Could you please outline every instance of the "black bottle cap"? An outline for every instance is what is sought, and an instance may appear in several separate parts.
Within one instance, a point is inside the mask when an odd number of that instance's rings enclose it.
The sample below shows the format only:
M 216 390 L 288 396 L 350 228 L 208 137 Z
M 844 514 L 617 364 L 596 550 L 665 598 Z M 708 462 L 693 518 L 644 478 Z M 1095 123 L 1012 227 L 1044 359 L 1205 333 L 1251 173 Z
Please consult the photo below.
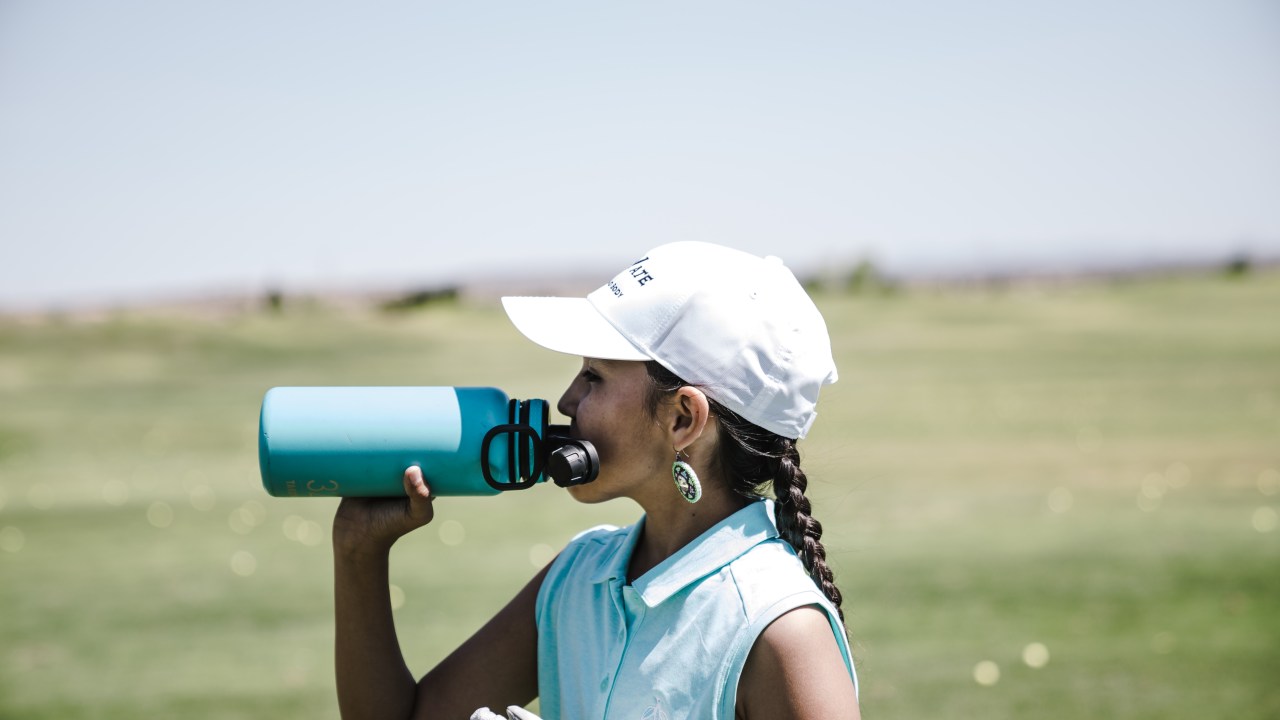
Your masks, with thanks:
M 600 463 L 598 453 L 589 441 L 554 436 L 548 438 L 548 447 L 554 447 L 546 459 L 545 471 L 560 488 L 584 484 L 595 480 L 598 476 Z

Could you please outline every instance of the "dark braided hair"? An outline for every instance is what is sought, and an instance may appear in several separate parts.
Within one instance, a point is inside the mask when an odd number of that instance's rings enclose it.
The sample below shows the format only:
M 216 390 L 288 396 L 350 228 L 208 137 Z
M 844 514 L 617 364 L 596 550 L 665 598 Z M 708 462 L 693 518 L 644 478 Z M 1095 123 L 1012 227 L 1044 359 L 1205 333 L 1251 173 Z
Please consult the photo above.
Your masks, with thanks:
M 719 420 L 721 435 L 718 451 L 711 464 L 729 481 L 732 492 L 752 500 L 762 498 L 764 486 L 771 484 L 775 498 L 775 515 L 780 536 L 794 548 L 813 581 L 834 606 L 843 622 L 842 595 L 834 582 L 833 574 L 826 562 L 826 551 L 821 542 L 822 524 L 811 515 L 811 504 L 805 493 L 809 479 L 801 468 L 796 441 L 759 428 L 708 396 L 711 410 Z M 662 401 L 687 383 L 656 361 L 647 361 L 646 367 L 651 383 L 647 401 L 649 414 L 655 416 Z

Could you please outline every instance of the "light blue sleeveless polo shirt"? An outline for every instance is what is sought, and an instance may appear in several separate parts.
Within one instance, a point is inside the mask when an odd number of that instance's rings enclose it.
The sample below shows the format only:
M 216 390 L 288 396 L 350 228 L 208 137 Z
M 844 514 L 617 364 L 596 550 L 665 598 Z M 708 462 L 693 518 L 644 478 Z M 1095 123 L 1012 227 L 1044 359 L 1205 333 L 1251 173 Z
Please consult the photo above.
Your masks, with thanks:
M 734 718 L 737 684 L 748 654 L 760 632 L 783 613 L 809 604 L 824 608 L 856 690 L 857 681 L 847 640 L 834 608 L 809 577 L 792 548 L 777 536 L 771 500 L 756 501 L 724 520 L 628 586 L 625 573 L 644 521 L 626 528 L 599 527 L 575 537 L 551 566 L 536 598 L 540 711 L 547 720 L 675 720 L 679 718 Z

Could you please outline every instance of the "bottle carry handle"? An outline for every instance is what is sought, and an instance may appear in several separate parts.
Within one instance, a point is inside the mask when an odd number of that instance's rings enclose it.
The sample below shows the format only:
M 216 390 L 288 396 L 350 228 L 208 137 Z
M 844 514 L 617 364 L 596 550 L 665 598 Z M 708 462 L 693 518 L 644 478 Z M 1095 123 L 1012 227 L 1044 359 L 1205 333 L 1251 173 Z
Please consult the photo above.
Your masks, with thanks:
M 543 468 L 543 443 L 538 431 L 530 424 L 531 402 L 538 402 L 541 408 L 540 428 L 547 428 L 548 410 L 545 401 L 530 401 L 522 403 L 513 399 L 508 402 L 508 423 L 492 427 L 486 433 L 482 441 L 480 459 L 483 478 L 488 485 L 498 491 L 526 489 L 536 484 L 540 478 Z M 507 478 L 504 482 L 495 478 L 490 460 L 491 443 L 499 436 L 506 436 L 508 440 L 507 446 L 508 464 Z

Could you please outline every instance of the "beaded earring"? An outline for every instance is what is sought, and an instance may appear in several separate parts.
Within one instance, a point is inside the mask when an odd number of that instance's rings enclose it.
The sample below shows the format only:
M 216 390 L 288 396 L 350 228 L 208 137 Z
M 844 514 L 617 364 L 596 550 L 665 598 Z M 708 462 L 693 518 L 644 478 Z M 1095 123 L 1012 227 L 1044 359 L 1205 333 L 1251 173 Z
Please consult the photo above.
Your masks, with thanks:
M 681 460 L 682 451 L 676 450 L 676 458 L 672 466 L 672 476 L 677 489 L 684 498 L 690 503 L 696 503 L 701 499 L 702 490 L 698 476 L 692 466 Z

